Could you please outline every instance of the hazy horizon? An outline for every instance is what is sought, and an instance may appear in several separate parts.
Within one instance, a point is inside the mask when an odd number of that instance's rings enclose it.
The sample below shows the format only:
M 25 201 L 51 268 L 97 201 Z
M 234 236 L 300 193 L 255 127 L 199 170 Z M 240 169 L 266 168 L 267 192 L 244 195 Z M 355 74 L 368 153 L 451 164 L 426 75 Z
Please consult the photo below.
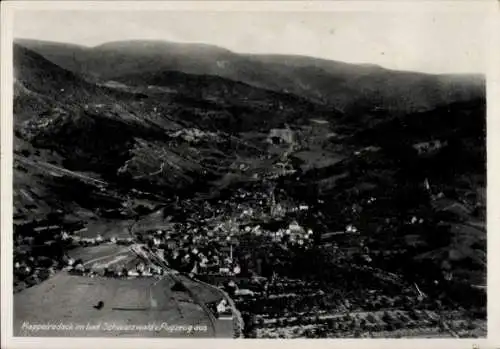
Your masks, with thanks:
M 348 63 L 377 65 L 390 70 L 410 71 L 434 74 L 484 74 L 487 68 L 486 59 L 486 36 L 488 27 L 483 13 L 435 13 L 303 12 L 278 12 L 273 13 L 251 12 L 183 12 L 165 11 L 161 12 L 136 11 L 132 12 L 104 11 L 66 11 L 62 17 L 61 11 L 18 11 L 14 19 L 14 38 L 38 40 L 92 47 L 111 42 L 141 40 L 212 45 L 242 54 L 276 54 L 305 56 Z

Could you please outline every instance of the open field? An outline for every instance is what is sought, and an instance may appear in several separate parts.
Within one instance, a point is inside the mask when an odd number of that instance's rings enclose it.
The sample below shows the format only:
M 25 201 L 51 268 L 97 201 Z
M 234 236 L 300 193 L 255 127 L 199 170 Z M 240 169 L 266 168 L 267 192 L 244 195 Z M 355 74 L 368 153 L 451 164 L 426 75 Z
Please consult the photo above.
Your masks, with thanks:
M 15 311 L 14 326 L 16 336 L 106 336 L 213 337 L 233 337 L 234 329 L 231 321 L 222 319 L 216 320 L 204 304 L 221 301 L 223 294 L 218 290 L 182 276 L 144 277 L 128 279 L 72 275 L 65 271 L 61 271 L 42 283 L 16 294 L 14 302 Z M 97 271 L 104 268 L 131 268 L 142 260 L 128 247 L 111 244 L 76 249 L 71 251 L 70 256 L 75 259 L 82 259 L 84 265 Z M 49 329 L 36 331 L 27 325 L 61 324 L 69 326 L 63 329 Z M 172 287 L 177 281 L 181 282 L 186 287 L 185 291 L 173 291 Z M 99 309 L 94 308 L 99 302 L 103 302 L 103 307 Z M 197 330 L 188 331 L 186 326 L 197 327 Z M 76 325 L 83 325 L 85 329 L 78 329 Z M 147 325 L 153 326 L 148 328 L 140 327 Z M 171 326 L 182 326 L 175 329 Z
M 170 291 L 174 281 L 169 279 L 141 278 L 129 280 L 102 278 L 91 278 L 75 276 L 62 272 L 45 282 L 15 295 L 14 305 L 15 309 L 14 332 L 15 336 L 96 336 L 187 337 L 231 337 L 233 330 L 230 321 L 220 320 L 214 331 L 206 314 L 186 293 Z M 190 333 L 186 330 L 165 328 L 158 330 L 132 329 L 112 330 L 111 325 L 143 325 L 154 324 L 161 327 L 162 323 L 180 326 L 199 326 L 201 330 Z M 73 325 L 71 329 L 63 330 L 44 330 L 37 331 L 29 330 L 23 323 L 32 325 L 41 324 L 58 324 Z M 80 330 L 76 328 L 77 323 L 96 327 Z M 105 305 L 99 311 L 93 307 L 101 300 Z M 54 333 L 61 331 L 65 333 Z

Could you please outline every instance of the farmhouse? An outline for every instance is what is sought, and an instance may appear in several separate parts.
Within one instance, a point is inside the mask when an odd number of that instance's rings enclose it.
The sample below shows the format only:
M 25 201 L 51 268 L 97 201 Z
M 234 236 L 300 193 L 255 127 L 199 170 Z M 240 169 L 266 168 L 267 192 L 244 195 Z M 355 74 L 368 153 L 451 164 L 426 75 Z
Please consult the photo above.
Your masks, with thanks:
M 292 144 L 294 141 L 294 135 L 292 130 L 287 126 L 286 128 L 280 129 L 271 129 L 269 134 L 268 137 L 267 141 L 272 144 Z

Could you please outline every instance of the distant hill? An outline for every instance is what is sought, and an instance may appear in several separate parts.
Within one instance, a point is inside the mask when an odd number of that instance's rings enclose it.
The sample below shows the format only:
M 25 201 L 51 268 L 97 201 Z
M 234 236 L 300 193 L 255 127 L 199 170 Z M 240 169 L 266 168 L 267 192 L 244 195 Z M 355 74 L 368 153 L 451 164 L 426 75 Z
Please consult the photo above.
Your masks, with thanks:
M 73 73 L 60 67 L 46 59 L 38 53 L 19 45 L 14 45 L 13 53 L 14 65 L 14 74 L 15 82 L 19 83 L 29 90 L 35 90 L 39 93 L 47 95 L 57 99 L 62 98 L 67 99 L 71 93 L 74 98 L 77 92 L 81 99 L 89 96 L 88 89 L 96 90 L 91 84 L 86 82 Z
M 359 65 L 301 56 L 281 55 L 260 55 L 238 54 L 219 47 L 201 44 L 183 44 L 160 41 L 128 41 L 107 43 L 96 47 L 87 47 L 29 40 L 17 40 L 16 42 L 35 51 L 64 68 L 84 75 L 107 80 L 111 79 L 115 80 L 125 75 L 171 71 L 178 71 L 191 74 L 214 75 L 268 89 L 292 93 L 325 104 L 329 104 L 350 114 L 368 111 L 376 107 L 396 112 L 424 111 L 448 103 L 462 101 L 485 96 L 485 81 L 482 75 L 434 75 L 409 72 L 393 71 L 372 65 Z
M 31 103 L 16 103 L 17 111 L 23 108 L 28 108 L 32 111 L 36 106 L 35 97 L 38 97 L 38 101 L 44 100 L 47 104 L 51 98 L 52 102 L 63 103 L 67 106 L 73 104 L 77 104 L 83 107 L 83 103 L 91 101 L 95 103 L 102 102 L 108 102 L 115 99 L 128 99 L 140 96 L 133 96 L 133 94 L 98 86 L 95 84 L 87 81 L 77 74 L 68 70 L 64 69 L 58 65 L 48 60 L 41 55 L 31 50 L 19 45 L 15 44 L 13 48 L 14 72 L 14 103 L 18 102 L 24 98 L 31 97 Z
M 120 76 L 113 81 L 123 85 L 138 88 L 146 93 L 159 93 L 164 96 L 174 96 L 177 102 L 183 101 L 192 106 L 200 105 L 209 108 L 220 108 L 227 107 L 235 112 L 232 114 L 246 124 L 246 131 L 254 127 L 250 124 L 259 122 L 258 115 L 265 117 L 265 121 L 276 126 L 281 123 L 297 121 L 299 119 L 309 119 L 309 113 L 320 114 L 328 118 L 335 119 L 343 114 L 334 108 L 316 104 L 309 100 L 290 93 L 277 92 L 243 83 L 212 75 L 200 75 L 188 74 L 177 71 L 157 71 L 132 74 Z M 250 113 L 254 115 L 245 120 L 244 115 Z M 269 118 L 270 114 L 274 117 Z

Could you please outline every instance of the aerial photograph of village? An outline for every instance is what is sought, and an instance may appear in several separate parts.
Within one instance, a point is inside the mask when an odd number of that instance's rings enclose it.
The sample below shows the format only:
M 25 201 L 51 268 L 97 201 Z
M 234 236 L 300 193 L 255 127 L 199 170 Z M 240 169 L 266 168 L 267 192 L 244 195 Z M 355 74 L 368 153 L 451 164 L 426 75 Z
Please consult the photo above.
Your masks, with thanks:
M 13 327 L 15 336 L 56 337 L 292 338 L 481 338 L 487 336 L 486 249 L 486 97 L 484 72 L 468 61 L 475 57 L 472 49 L 465 59 L 447 36 L 480 27 L 480 16 L 454 14 L 428 20 L 410 15 L 402 20 L 382 15 L 370 25 L 365 13 L 341 15 L 322 13 L 236 14 L 231 19 L 222 13 L 72 13 L 24 11 L 16 14 L 13 49 L 14 88 L 13 93 Z M 396 24 L 403 32 L 407 28 L 427 32 L 420 52 L 390 36 Z M 469 45 L 465 35 L 460 44 Z

